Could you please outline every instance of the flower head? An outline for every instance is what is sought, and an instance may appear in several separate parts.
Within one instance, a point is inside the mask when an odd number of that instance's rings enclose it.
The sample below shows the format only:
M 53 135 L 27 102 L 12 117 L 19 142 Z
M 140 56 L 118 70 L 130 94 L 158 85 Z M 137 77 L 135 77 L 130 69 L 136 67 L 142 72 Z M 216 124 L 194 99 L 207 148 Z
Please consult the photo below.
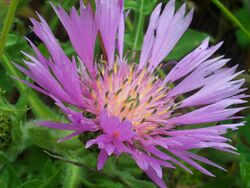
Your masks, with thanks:
M 177 63 L 164 79 L 160 78 L 155 70 L 161 67 L 160 64 L 171 51 L 191 23 L 193 10 L 186 14 L 185 4 L 179 10 L 175 11 L 175 0 L 170 0 L 163 10 L 161 3 L 156 7 L 151 16 L 148 28 L 144 38 L 139 62 L 129 62 L 123 55 L 124 33 L 124 24 L 125 16 L 122 0 L 96 0 L 96 8 L 94 12 L 89 3 L 86 7 L 81 3 L 79 15 L 76 9 L 72 8 L 69 15 L 60 7 L 53 7 L 66 30 L 77 56 L 70 58 L 66 56 L 44 19 L 39 15 L 40 22 L 31 19 L 33 25 L 32 29 L 44 44 L 51 56 L 47 59 L 30 40 L 29 41 L 35 52 L 35 57 L 24 53 L 31 61 L 24 61 L 27 68 L 17 65 L 19 69 L 35 81 L 37 85 L 24 81 L 29 86 L 51 97 L 67 116 L 70 122 L 66 124 L 51 122 L 40 122 L 40 125 L 63 130 L 73 130 L 72 134 L 58 141 L 63 141 L 86 132 L 96 132 L 96 138 L 89 140 L 86 144 L 86 148 L 96 144 L 100 150 L 98 162 L 98 170 L 103 167 L 108 156 L 113 155 L 118 156 L 123 153 L 129 154 L 153 181 L 161 187 L 165 187 L 162 177 L 162 167 L 175 168 L 174 163 L 191 172 L 188 168 L 178 161 L 176 157 L 186 162 L 207 175 L 214 176 L 195 161 L 199 161 L 220 168 L 221 167 L 205 158 L 191 152 L 192 149 L 209 148 L 230 152 L 236 149 L 225 142 L 229 140 L 221 136 L 229 129 L 235 130 L 244 123 L 219 125 L 201 128 L 189 128 L 190 125 L 215 122 L 224 120 L 241 118 L 233 115 L 244 108 L 232 106 L 244 103 L 242 99 L 247 96 L 243 93 L 244 79 L 234 80 L 240 73 L 235 72 L 237 67 L 227 68 L 223 66 L 230 60 L 222 58 L 223 56 L 211 58 L 214 53 L 218 50 L 222 43 L 209 47 L 209 40 L 205 39 L 196 49 Z M 99 59 L 94 57 L 94 46 L 99 35 L 102 44 L 103 54 Z M 87 112 L 93 114 L 92 119 L 83 115 Z

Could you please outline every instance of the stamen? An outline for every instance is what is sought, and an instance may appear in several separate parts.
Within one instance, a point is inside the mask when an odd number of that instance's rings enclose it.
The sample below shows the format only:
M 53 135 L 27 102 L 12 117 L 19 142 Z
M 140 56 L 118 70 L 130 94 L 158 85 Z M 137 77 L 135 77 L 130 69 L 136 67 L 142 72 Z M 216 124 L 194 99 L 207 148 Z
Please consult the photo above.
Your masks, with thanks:
M 105 94 L 105 98 L 108 98 L 109 92 L 108 90 Z
M 113 73 L 114 72 L 112 68 L 111 70 L 108 71 L 108 76 L 110 77 Z
M 164 90 L 165 89 L 162 85 L 156 92 L 160 92 Z
M 134 91 L 138 91 L 137 90 L 139 87 L 139 85 L 136 85 L 134 89 Z
M 125 85 L 128 80 L 128 78 L 126 78 L 123 83 L 123 87 Z
M 158 115 L 162 115 L 168 112 L 169 112 L 169 108 L 167 108 L 167 109 L 162 111 L 158 113 Z
M 97 66 L 98 70 L 99 73 L 102 79 L 104 80 L 104 78 L 101 68 L 100 70 L 100 66 Z
M 129 111 L 131 111 L 133 107 L 134 103 L 131 103 L 130 108 L 129 106 Z
M 121 114 L 126 108 L 126 105 L 125 107 L 124 105 L 120 111 Z
M 154 78 L 152 82 L 152 84 L 156 84 L 155 83 L 158 79 L 159 78 Z
M 138 98 L 139 100 L 140 94 L 138 92 L 136 98 Z
M 136 103 L 135 107 L 138 107 L 140 103 L 139 98 L 136 98 Z
M 140 123 L 144 123 L 146 120 L 144 117 L 140 122 Z
M 152 101 L 153 97 L 151 95 L 149 99 L 147 102 L 148 104 Z
M 151 119 L 166 119 L 171 114 L 170 107 L 173 103 L 169 103 L 168 99 L 166 105 L 163 100 L 169 90 L 164 84 L 160 85 L 160 83 L 157 76 L 152 76 L 150 71 L 145 67 L 141 70 L 137 70 L 137 65 L 128 65 L 131 67 L 127 67 L 128 73 L 124 74 L 119 74 L 120 65 L 116 61 L 111 68 L 99 66 L 99 74 L 95 77 L 97 78 L 96 82 L 99 90 L 96 94 L 94 89 L 89 89 L 93 96 L 98 94 L 102 95 L 102 103 L 105 109 L 108 109 L 111 114 L 119 117 L 121 121 L 128 119 L 135 127 L 143 123 L 147 132 L 155 129 L 158 125 L 158 121 L 153 122 L 149 125 L 145 125 L 145 122 L 151 121 Z M 95 99 L 99 98 L 97 95 Z M 149 63 L 146 65 L 149 67 Z M 96 107 L 98 104 L 96 101 Z M 157 85 L 153 84 L 157 83 Z M 103 73 L 104 68 L 104 75 Z
M 115 94 L 117 97 L 119 95 L 122 90 L 122 88 L 120 88 Z
M 153 112 L 150 114 L 152 115 L 156 113 L 157 112 L 157 108 L 155 108 Z

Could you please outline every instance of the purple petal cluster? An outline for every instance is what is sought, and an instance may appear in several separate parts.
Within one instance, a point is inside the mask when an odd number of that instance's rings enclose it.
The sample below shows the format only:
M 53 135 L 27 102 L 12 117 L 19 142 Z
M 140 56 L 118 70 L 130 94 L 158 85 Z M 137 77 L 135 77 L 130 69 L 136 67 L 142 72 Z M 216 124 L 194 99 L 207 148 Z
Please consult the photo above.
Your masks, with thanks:
M 163 177 L 162 167 L 173 168 L 180 166 L 191 173 L 189 169 L 176 159 L 180 159 L 207 175 L 214 176 L 197 162 L 205 163 L 222 169 L 224 169 L 211 161 L 190 151 L 193 149 L 212 148 L 223 151 L 235 153 L 235 148 L 228 144 L 228 139 L 222 136 L 230 129 L 235 130 L 244 123 L 237 123 L 197 128 L 190 128 L 191 125 L 210 123 L 241 118 L 235 114 L 243 109 L 239 105 L 246 102 L 242 99 L 247 97 L 244 93 L 244 79 L 234 80 L 242 72 L 236 72 L 237 66 L 230 68 L 224 67 L 229 60 L 221 56 L 217 57 L 213 56 L 223 43 L 213 46 L 209 46 L 209 39 L 205 39 L 197 48 L 182 59 L 171 69 L 164 79 L 160 78 L 155 70 L 161 67 L 161 63 L 171 51 L 187 29 L 191 22 L 193 14 L 193 10 L 187 13 L 185 4 L 175 11 L 175 0 L 170 0 L 164 9 L 160 3 L 152 13 L 147 31 L 142 46 L 139 62 L 129 62 L 123 55 L 125 23 L 125 14 L 122 0 L 96 0 L 96 10 L 94 11 L 89 3 L 86 7 L 82 2 L 79 12 L 73 7 L 68 15 L 61 7 L 52 6 L 64 27 L 75 50 L 77 56 L 69 58 L 63 50 L 44 19 L 39 15 L 40 22 L 32 19 L 32 29 L 49 51 L 49 57 L 45 57 L 33 43 L 29 42 L 35 52 L 34 56 L 24 53 L 28 60 L 24 60 L 25 66 L 16 65 L 19 69 L 33 80 L 36 84 L 21 80 L 23 82 L 42 93 L 51 97 L 67 116 L 69 123 L 41 122 L 39 124 L 50 128 L 64 130 L 72 130 L 72 134 L 58 141 L 62 142 L 85 132 L 95 132 L 97 137 L 86 142 L 86 148 L 97 145 L 100 150 L 98 161 L 98 169 L 102 169 L 107 159 L 110 155 L 118 156 L 125 153 L 131 156 L 142 170 L 160 187 L 167 187 L 161 177 Z M 94 50 L 98 37 L 100 41 L 103 53 L 101 57 L 95 57 Z M 89 118 L 84 115 L 86 112 L 91 113 L 94 118 Z

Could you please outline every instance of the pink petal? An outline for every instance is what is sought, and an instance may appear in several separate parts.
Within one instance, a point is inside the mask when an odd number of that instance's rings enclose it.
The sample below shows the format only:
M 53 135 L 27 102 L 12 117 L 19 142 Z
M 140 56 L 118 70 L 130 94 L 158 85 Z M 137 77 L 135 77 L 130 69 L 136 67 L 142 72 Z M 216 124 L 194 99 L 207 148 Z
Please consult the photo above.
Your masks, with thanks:
M 108 157 L 108 155 L 104 149 L 102 149 L 99 154 L 98 159 L 97 169 L 100 170 L 104 167 L 105 164 Z

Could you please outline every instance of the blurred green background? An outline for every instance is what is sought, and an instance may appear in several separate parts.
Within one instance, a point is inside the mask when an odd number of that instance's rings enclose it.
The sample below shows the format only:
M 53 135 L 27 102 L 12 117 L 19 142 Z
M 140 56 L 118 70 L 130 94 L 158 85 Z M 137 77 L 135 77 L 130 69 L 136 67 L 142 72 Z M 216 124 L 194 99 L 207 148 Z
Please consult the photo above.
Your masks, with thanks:
M 39 12 L 47 21 L 69 57 L 75 53 L 69 42 L 65 32 L 47 0 L 19 0 L 13 21 L 7 20 L 5 27 L 10 27 L 10 31 L 1 31 L 7 36 L 5 45 L 3 45 L 4 38 L 0 38 L 0 125 L 0 188 L 55 188 L 59 187 L 70 188 L 121 188 L 125 187 L 140 188 L 151 188 L 156 187 L 142 172 L 128 156 L 123 156 L 119 159 L 111 158 L 102 172 L 97 172 L 95 167 L 97 153 L 94 148 L 93 151 L 86 151 L 83 146 L 86 136 L 61 143 L 56 143 L 57 139 L 67 134 L 62 131 L 51 130 L 35 126 L 34 121 L 48 119 L 60 121 L 66 120 L 60 111 L 55 107 L 50 99 L 13 80 L 10 76 L 15 76 L 27 79 L 16 70 L 10 62 L 21 63 L 23 57 L 20 51 L 33 52 L 24 39 L 24 35 L 30 37 L 37 42 L 38 47 L 43 53 L 47 53 L 44 47 L 31 32 L 29 17 L 37 17 L 35 11 Z M 210 35 L 210 43 L 224 42 L 223 46 L 217 54 L 225 54 L 226 58 L 232 58 L 228 66 L 239 64 L 238 70 L 246 70 L 240 77 L 246 78 L 246 87 L 250 86 L 250 0 L 186 0 L 176 0 L 177 8 L 186 1 L 188 9 L 195 8 L 194 18 L 190 28 L 184 35 L 173 51 L 165 60 L 178 60 L 193 49 L 206 37 Z M 206 166 L 211 172 L 215 174 L 216 178 L 207 177 L 194 169 L 194 175 L 190 175 L 182 169 L 173 170 L 165 169 L 165 180 L 170 188 L 250 188 L 250 114 L 248 109 L 240 114 L 245 116 L 246 126 L 235 132 L 229 132 L 227 136 L 232 140 L 232 145 L 238 148 L 240 156 L 211 150 L 194 151 L 210 159 L 226 168 L 227 172 Z M 125 0 L 125 10 L 131 10 L 126 22 L 126 33 L 125 40 L 126 50 L 135 50 L 140 51 L 144 33 L 149 20 L 149 15 L 158 2 L 168 3 L 168 0 Z M 0 31 L 2 30 L 9 9 L 10 1 L 6 0 L 0 0 Z M 79 0 L 51 0 L 55 4 L 60 3 L 67 11 L 73 6 L 79 7 Z M 18 1 L 13 0 L 12 4 Z

